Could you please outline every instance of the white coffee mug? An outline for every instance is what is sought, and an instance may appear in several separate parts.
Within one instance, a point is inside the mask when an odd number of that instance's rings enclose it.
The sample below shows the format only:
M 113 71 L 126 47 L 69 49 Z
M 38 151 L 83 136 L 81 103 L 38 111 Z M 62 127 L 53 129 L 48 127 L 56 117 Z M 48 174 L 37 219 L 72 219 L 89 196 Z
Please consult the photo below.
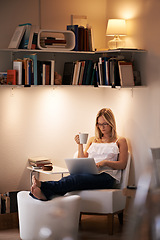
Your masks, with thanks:
M 88 133 L 79 133 L 79 136 L 80 144 L 86 144 L 87 142 L 88 137 Z

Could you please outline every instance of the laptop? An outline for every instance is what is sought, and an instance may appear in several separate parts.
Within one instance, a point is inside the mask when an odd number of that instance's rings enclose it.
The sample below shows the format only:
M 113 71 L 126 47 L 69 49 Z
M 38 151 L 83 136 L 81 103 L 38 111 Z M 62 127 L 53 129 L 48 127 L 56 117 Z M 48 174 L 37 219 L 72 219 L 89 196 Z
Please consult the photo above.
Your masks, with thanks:
M 70 174 L 79 174 L 86 173 L 93 174 L 97 174 L 99 173 L 98 168 L 97 168 L 95 163 L 94 158 L 69 158 L 71 159 L 67 158 L 69 159 L 65 159 L 65 162 L 69 171 Z

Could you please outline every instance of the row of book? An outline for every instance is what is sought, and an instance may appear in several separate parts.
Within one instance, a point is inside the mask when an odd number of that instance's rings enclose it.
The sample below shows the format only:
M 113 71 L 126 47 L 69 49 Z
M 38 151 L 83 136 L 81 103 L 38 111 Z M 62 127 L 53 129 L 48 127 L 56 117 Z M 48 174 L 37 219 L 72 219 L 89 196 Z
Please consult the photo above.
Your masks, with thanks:
M 63 75 L 62 82 L 63 85 L 89 85 L 100 86 L 98 85 L 111 86 L 113 87 L 118 86 L 131 86 L 138 85 L 134 75 L 133 66 L 132 62 L 130 62 L 123 60 L 119 60 L 115 58 L 111 58 L 103 57 L 96 62 L 91 61 L 93 60 L 88 60 L 72 62 L 65 62 Z
M 37 49 L 37 40 L 38 36 L 39 26 L 35 25 L 33 25 L 30 23 L 25 23 L 23 24 L 19 24 L 16 28 L 14 32 L 10 42 L 8 48 L 25 49 Z
M 25 55 L 23 59 L 17 59 L 13 61 L 13 67 L 12 69 L 8 69 L 6 75 L 6 79 L 4 79 L 5 74 L 3 73 L 2 75 L 1 84 L 16 85 L 23 85 L 27 86 L 34 85 L 54 85 L 54 81 L 55 77 L 54 78 L 55 61 L 53 60 L 41 61 L 37 60 L 37 55 L 35 54 L 27 54 L 29 55 Z
M 122 60 L 115 58 L 104 57 L 100 57 L 95 63 L 93 60 L 84 60 L 72 62 L 65 62 L 64 65 L 62 80 L 59 84 L 66 85 L 90 85 L 97 86 L 101 85 L 114 87 L 117 86 L 128 86 L 141 85 L 140 80 L 140 76 L 137 71 L 133 70 L 133 63 L 128 61 Z M 21 85 L 27 86 L 34 85 L 55 85 L 56 80 L 55 75 L 55 60 L 51 60 L 43 61 L 37 60 L 37 54 L 29 54 L 25 55 L 23 59 L 17 59 L 13 61 L 13 69 L 9 69 L 6 73 L 0 73 L 0 84 Z
M 93 32 L 92 28 L 88 26 L 88 27 L 81 26 L 75 25 L 67 25 L 67 30 L 73 31 L 75 35 L 75 48 L 72 50 L 77 51 L 95 51 L 94 44 Z

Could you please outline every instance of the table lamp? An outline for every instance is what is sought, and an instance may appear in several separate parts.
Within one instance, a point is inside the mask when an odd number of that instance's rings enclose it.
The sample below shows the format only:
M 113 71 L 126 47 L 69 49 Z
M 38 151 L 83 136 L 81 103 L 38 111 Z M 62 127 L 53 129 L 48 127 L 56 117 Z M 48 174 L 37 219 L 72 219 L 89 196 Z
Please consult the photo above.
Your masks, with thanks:
M 112 49 L 123 48 L 125 45 L 125 41 L 120 39 L 119 35 L 120 36 L 125 36 L 126 34 L 126 21 L 123 19 L 110 19 L 109 18 L 107 27 L 106 32 L 106 36 L 114 36 L 114 39 L 109 41 L 108 44 L 109 48 Z

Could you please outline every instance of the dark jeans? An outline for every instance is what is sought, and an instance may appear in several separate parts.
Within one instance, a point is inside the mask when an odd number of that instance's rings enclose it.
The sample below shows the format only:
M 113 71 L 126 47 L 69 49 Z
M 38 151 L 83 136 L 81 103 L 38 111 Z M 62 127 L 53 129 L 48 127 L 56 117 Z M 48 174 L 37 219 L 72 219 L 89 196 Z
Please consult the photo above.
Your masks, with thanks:
M 72 174 L 66 177 L 63 177 L 61 180 L 57 181 L 53 181 L 41 182 L 41 190 L 47 199 L 48 200 L 52 199 L 55 195 L 63 195 L 67 193 L 68 192 L 79 190 L 99 189 L 107 189 L 112 188 L 116 180 L 106 173 L 102 173 L 100 174 L 95 175 L 91 174 Z

